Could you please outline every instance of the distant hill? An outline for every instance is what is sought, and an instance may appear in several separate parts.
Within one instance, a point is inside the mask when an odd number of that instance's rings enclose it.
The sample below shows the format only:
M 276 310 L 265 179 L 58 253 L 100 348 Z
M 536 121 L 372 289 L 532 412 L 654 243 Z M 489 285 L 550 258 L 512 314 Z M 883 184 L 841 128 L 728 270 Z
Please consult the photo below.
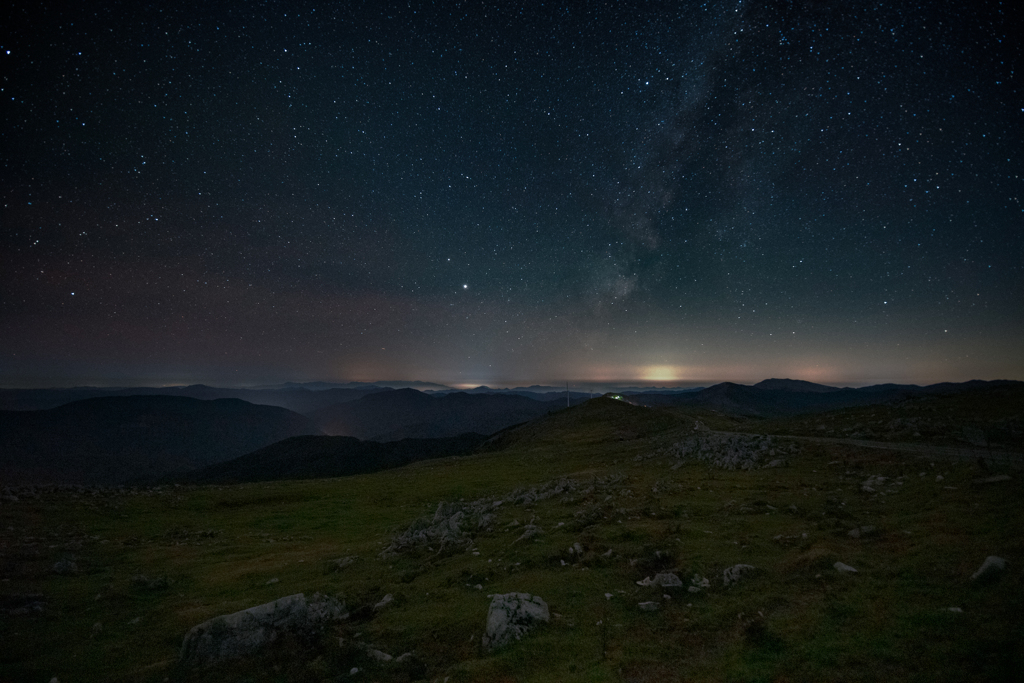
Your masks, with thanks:
M 0 479 L 6 482 L 110 484 L 152 480 L 174 472 L 181 472 L 227 460 L 292 436 L 317 434 L 320 430 L 306 417 L 279 407 L 253 405 L 238 399 L 203 400 L 171 396 L 96 397 L 41 411 L 0 411 Z
M 987 382 L 977 380 L 963 383 L 945 383 L 927 386 L 886 384 L 859 388 L 837 388 L 795 380 L 772 379 L 751 386 L 728 383 L 721 383 L 695 393 L 679 394 L 646 394 L 630 396 L 629 400 L 640 405 L 657 406 L 693 406 L 716 410 L 732 415 L 767 418 L 783 417 L 899 401 L 918 396 L 954 394 L 995 386 L 1023 384 L 1006 380 Z
M 752 386 L 759 389 L 798 392 L 825 393 L 841 391 L 841 388 L 818 384 L 801 380 L 783 379 L 773 379 L 775 378 L 762 381 Z
M 477 434 L 464 434 L 455 437 L 436 439 L 406 439 L 385 443 L 362 441 L 352 437 L 334 436 L 296 436 L 265 447 L 252 453 L 179 476 L 174 480 L 193 483 L 235 483 L 289 479 L 308 479 L 334 477 L 368 473 L 402 466 L 416 461 L 471 453 L 488 437 Z
M 462 392 L 439 395 L 430 395 L 411 389 L 400 389 L 392 391 L 370 394 L 358 400 L 334 405 L 309 415 L 326 434 L 378 441 L 392 441 L 408 438 L 438 438 L 454 436 L 468 432 L 490 434 L 512 425 L 527 421 L 565 407 L 564 398 L 551 401 L 541 401 L 513 394 L 469 394 Z
M 562 410 L 521 425 L 517 425 L 496 433 L 481 446 L 481 451 L 498 451 L 513 447 L 534 446 L 544 444 L 564 448 L 572 448 L 597 444 L 611 444 L 645 438 L 669 429 L 678 429 L 681 425 L 680 419 L 669 412 L 636 405 L 626 401 L 605 397 L 599 397 L 585 401 L 567 410 Z M 692 426 L 692 422 L 686 421 L 686 427 Z
M 119 388 L 80 387 L 61 389 L 0 389 L 0 410 L 44 410 L 84 399 L 102 397 L 160 395 L 186 397 L 207 400 L 235 398 L 259 405 L 271 405 L 286 408 L 303 415 L 336 403 L 355 400 L 371 393 L 390 390 L 379 386 L 365 385 L 359 387 L 314 389 L 298 385 L 273 388 L 219 388 L 199 384 L 195 385 L 172 387 L 141 387 Z

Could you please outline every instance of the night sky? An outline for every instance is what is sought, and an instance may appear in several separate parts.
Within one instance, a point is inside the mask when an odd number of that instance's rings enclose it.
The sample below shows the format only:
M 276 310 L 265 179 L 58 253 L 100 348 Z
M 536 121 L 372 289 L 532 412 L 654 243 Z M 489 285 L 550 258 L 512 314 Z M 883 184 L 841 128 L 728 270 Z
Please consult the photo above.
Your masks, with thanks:
M 427 2 L 17 3 L 2 10 L 2 163 L 0 243 L 0 386 L 204 383 L 240 385 L 283 381 L 417 379 L 462 386 L 601 381 L 668 384 L 789 377 L 842 384 L 1024 378 L 1024 216 L 1021 205 L 1023 108 L 1020 15 L 1010 3 L 920 2 L 732 2 L 548 3 Z

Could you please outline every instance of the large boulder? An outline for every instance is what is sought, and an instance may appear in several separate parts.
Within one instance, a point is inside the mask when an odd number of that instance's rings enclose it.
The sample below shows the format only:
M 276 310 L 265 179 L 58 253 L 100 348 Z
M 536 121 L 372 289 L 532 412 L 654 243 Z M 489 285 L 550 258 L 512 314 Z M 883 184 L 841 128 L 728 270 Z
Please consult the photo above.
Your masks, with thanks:
M 738 564 L 723 570 L 723 585 L 727 587 L 732 584 L 738 583 L 743 576 L 755 570 L 755 566 L 744 564 Z
M 978 570 L 972 575 L 971 580 L 981 582 L 990 581 L 996 578 L 1006 569 L 1007 561 L 1001 557 L 995 556 L 988 556 Z
M 539 622 L 547 622 L 550 618 L 549 608 L 542 598 L 525 593 L 517 593 L 493 594 L 487 617 L 486 631 L 482 639 L 483 646 L 491 650 L 496 649 L 520 639 Z
M 675 573 L 658 573 L 653 578 L 649 577 L 637 582 L 637 585 L 648 587 L 653 586 L 668 588 L 682 587 L 683 583 Z
M 186 634 L 180 656 L 182 663 L 189 666 L 204 666 L 248 655 L 273 642 L 285 632 L 307 633 L 330 622 L 348 617 L 343 604 L 332 598 L 315 594 L 310 602 L 300 593 L 231 614 L 219 616 L 194 627 Z

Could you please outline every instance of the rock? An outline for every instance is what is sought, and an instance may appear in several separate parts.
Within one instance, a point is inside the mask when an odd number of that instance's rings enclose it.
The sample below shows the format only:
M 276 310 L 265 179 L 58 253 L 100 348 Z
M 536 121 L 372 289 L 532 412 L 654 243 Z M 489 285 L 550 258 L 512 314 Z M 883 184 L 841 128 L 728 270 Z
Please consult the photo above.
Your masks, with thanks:
M 660 573 L 651 578 L 647 578 L 641 581 L 636 581 L 637 585 L 644 586 L 658 586 L 666 588 L 679 587 L 683 587 L 683 582 L 675 574 L 669 573 Z
M 723 585 L 728 586 L 739 581 L 742 576 L 755 569 L 755 566 L 744 564 L 738 564 L 723 571 Z
M 777 458 L 769 462 L 764 468 L 773 468 L 784 467 L 787 465 L 787 461 L 785 459 Z
M 1010 481 L 1012 478 L 1008 475 L 1002 474 L 1004 475 L 997 475 L 975 479 L 973 480 L 973 484 L 977 485 L 981 485 L 1001 482 L 1006 481 Z
M 547 622 L 551 618 L 547 604 L 539 597 L 524 593 L 493 594 L 487 616 L 486 631 L 482 638 L 482 643 L 485 648 L 493 650 L 519 640 L 540 621 Z
M 841 573 L 857 573 L 857 569 L 838 561 L 833 565 L 835 569 Z
M 962 613 L 963 609 L 959 607 L 950 607 L 945 610 L 954 613 Z
M 194 627 L 185 636 L 180 655 L 181 662 L 187 666 L 205 666 L 251 654 L 274 641 L 285 632 L 301 633 L 310 631 L 330 622 L 345 619 L 348 615 L 343 604 L 332 598 L 317 594 L 308 602 L 303 594 L 296 594 L 228 615 L 222 615 Z
M 847 532 L 848 536 L 855 539 L 872 534 L 876 531 L 876 527 L 872 525 L 865 525 L 851 530 Z
M 380 662 L 389 662 L 394 659 L 391 655 L 379 650 L 367 647 L 365 651 L 370 658 Z
M 78 572 L 77 564 L 72 559 L 61 559 L 53 565 L 53 571 L 60 575 L 72 575 Z
M 359 559 L 358 556 L 345 556 L 347 557 L 338 558 L 330 561 L 328 564 L 330 571 L 339 571 L 348 567 L 355 563 Z
M 656 602 L 649 601 L 645 602 L 638 603 L 638 608 L 643 611 L 656 611 L 660 608 L 660 604 Z
M 531 524 L 527 524 L 524 528 L 522 535 L 517 538 L 515 542 L 523 541 L 531 539 L 539 534 L 543 533 L 543 529 L 541 527 Z
M 166 576 L 153 577 L 149 577 L 143 574 L 138 574 L 133 576 L 129 579 L 133 586 L 149 590 L 159 590 L 167 588 L 171 583 Z
M 386 606 L 394 600 L 392 594 L 386 594 L 379 602 L 374 605 L 374 611 L 378 611 Z
M 995 556 L 988 556 L 978 570 L 971 577 L 972 581 L 984 581 L 994 579 L 1006 569 L 1007 562 L 1005 559 Z
M 691 580 L 691 584 L 688 588 L 688 592 L 693 593 L 698 593 L 701 591 L 710 587 L 710 580 L 699 575 L 695 574 Z

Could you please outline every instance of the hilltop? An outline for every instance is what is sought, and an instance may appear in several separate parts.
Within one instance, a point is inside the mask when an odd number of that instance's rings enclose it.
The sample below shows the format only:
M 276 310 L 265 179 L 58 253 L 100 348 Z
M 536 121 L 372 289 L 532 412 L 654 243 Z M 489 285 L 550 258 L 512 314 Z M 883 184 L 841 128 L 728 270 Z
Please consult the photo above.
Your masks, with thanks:
M 480 454 L 419 461 L 399 469 L 341 478 L 209 486 L 169 486 L 140 490 L 35 488 L 12 489 L 2 502 L 0 576 L 4 581 L 0 678 L 13 680 L 208 681 L 449 681 L 1010 680 L 1024 662 L 1018 645 L 1024 633 L 1024 491 L 1019 470 L 980 471 L 973 460 L 944 460 L 926 455 L 746 434 L 715 433 L 681 408 L 653 409 L 610 399 L 597 399 L 498 433 Z M 199 669 L 178 662 L 185 633 L 199 622 L 298 593 L 327 595 L 343 604 L 348 616 L 315 632 L 288 634 L 253 656 Z M 490 594 L 509 592 L 538 595 L 550 606 L 550 620 L 511 645 L 492 653 L 481 646 Z M 970 579 L 989 554 L 1008 559 L 1007 570 L 986 582 Z M 649 585 L 658 573 L 676 575 L 681 587 Z M 738 582 L 725 583 L 735 565 L 751 565 Z

